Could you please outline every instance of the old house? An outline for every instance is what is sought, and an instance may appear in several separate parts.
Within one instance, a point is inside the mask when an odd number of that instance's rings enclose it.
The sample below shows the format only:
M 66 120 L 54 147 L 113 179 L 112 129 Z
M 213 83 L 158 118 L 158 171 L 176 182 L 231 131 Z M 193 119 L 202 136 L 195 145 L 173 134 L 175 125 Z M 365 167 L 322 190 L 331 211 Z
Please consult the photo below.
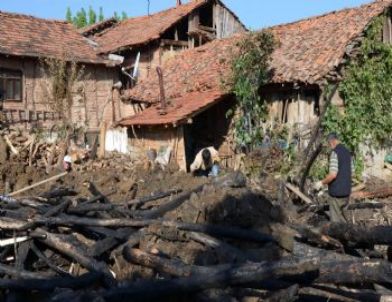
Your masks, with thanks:
M 234 147 L 231 140 L 230 125 L 231 121 L 225 117 L 227 110 L 235 101 L 233 94 L 223 88 L 222 82 L 230 73 L 230 57 L 240 36 L 214 41 L 201 47 L 183 52 L 162 64 L 164 93 L 166 98 L 166 103 L 160 103 L 160 88 L 158 76 L 153 75 L 148 79 L 142 81 L 127 93 L 132 102 L 149 104 L 148 108 L 136 115 L 123 119 L 119 124 L 129 128 L 130 145 L 135 154 L 139 154 L 150 148 L 158 149 L 162 146 L 170 146 L 173 150 L 173 157 L 182 168 L 186 169 L 198 149 L 210 145 L 217 147 L 229 166 L 233 163 L 231 159 L 235 156 Z M 383 14 L 391 5 L 389 1 L 378 1 L 360 7 L 333 12 L 328 14 L 270 28 L 279 42 L 279 46 L 273 53 L 271 65 L 272 76 L 269 84 L 261 88 L 263 100 L 268 103 L 271 119 L 277 119 L 281 122 L 299 126 L 312 124 L 318 117 L 319 109 L 323 104 L 323 94 L 327 83 L 338 82 L 342 79 L 342 70 L 361 42 L 365 30 L 374 18 Z M 384 38 L 390 43 L 391 33 L 391 22 L 389 17 L 384 25 Z M 338 93 L 333 100 L 335 104 L 345 105 Z
M 151 72 L 155 74 L 155 67 L 161 65 L 168 58 L 173 56 L 177 51 L 200 46 L 215 39 L 226 38 L 234 33 L 246 31 L 245 27 L 234 13 L 227 8 L 220 0 L 191 0 L 186 3 L 182 3 L 178 0 L 175 7 L 153 14 L 129 19 L 118 23 L 113 20 L 108 20 L 83 30 L 83 35 L 92 38 L 99 46 L 97 53 L 102 54 L 115 54 L 123 56 L 125 60 L 123 66 L 128 74 L 132 75 L 134 71 L 136 58 L 140 52 L 140 62 L 138 70 L 138 79 L 147 78 Z M 124 73 L 122 80 L 126 88 L 136 84 Z
M 0 12 L 0 88 L 2 96 L 2 109 L 4 117 L 9 125 L 19 127 L 48 127 L 57 123 L 61 116 L 48 104 L 49 94 L 48 89 L 51 84 L 50 76 L 42 63 L 43 58 L 53 58 L 69 62 L 75 62 L 79 67 L 84 66 L 83 74 L 72 89 L 73 89 L 72 122 L 76 125 L 90 131 L 95 131 L 99 129 L 101 121 L 113 122 L 115 117 L 115 110 L 118 99 L 118 93 L 113 89 L 113 85 L 118 79 L 118 68 L 115 63 L 102 56 L 96 54 L 93 42 L 81 36 L 72 25 L 62 21 L 47 20 L 24 15 Z

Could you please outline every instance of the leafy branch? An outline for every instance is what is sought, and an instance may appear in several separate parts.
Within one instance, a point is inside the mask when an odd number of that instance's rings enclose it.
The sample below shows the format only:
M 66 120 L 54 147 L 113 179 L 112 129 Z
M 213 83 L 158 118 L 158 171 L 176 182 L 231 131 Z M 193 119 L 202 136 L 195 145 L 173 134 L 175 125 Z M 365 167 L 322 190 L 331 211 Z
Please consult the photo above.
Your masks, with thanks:
M 262 31 L 249 34 L 238 42 L 236 46 L 238 50 L 235 53 L 232 61 L 230 85 L 233 92 L 237 99 L 236 108 L 228 111 L 227 115 L 230 116 L 237 112 L 242 113 L 236 115 L 234 121 L 234 131 L 237 145 L 251 147 L 260 142 L 262 138 L 261 131 L 261 124 L 266 118 L 268 113 L 266 105 L 261 101 L 260 92 L 260 88 L 269 81 L 269 64 L 271 56 L 276 44 L 273 34 L 267 31 Z
M 324 125 L 328 131 L 335 131 L 339 133 L 345 143 L 354 151 L 359 151 L 359 146 L 363 143 L 369 143 L 374 147 L 379 147 L 391 140 L 392 127 L 392 46 L 383 42 L 381 33 L 383 28 L 384 16 L 375 19 L 368 28 L 363 42 L 360 49 L 360 54 L 351 62 L 347 68 L 345 77 L 339 87 L 340 93 L 345 102 L 344 110 L 341 110 L 335 106 L 331 106 L 328 110 Z

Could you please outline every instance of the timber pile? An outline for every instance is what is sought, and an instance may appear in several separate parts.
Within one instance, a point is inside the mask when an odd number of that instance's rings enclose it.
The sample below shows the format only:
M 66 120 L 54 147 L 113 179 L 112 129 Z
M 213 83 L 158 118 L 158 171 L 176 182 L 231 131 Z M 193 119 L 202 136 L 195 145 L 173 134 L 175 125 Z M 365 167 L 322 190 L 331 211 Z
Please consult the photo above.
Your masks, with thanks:
M 131 171 L 135 169 L 135 162 L 130 159 L 128 155 L 123 154 L 114 152 L 106 155 L 104 159 L 97 159 L 86 162 L 81 165 L 76 165 L 76 169 L 79 171 L 85 171 L 89 172 L 100 171 L 103 169 L 115 169 L 123 172 L 127 171 Z
M 0 163 L 4 164 L 8 161 L 23 164 L 26 166 L 33 167 L 40 169 L 44 169 L 49 173 L 56 165 L 60 165 L 65 154 L 69 152 L 74 162 L 80 162 L 84 160 L 88 157 L 88 150 L 84 150 L 77 147 L 69 140 L 54 140 L 54 142 L 49 142 L 49 138 L 36 133 L 29 133 L 25 131 L 8 129 L 2 131 L 0 134 L 0 146 L 1 152 Z
M 91 196 L 82 198 L 75 191 L 65 187 L 58 187 L 34 197 L 14 198 L 0 196 L 1 206 L 0 228 L 3 236 L 0 242 L 0 285 L 4 298 L 17 300 L 37 298 L 41 301 L 158 301 L 230 301 L 361 301 L 386 301 L 391 298 L 392 274 L 391 254 L 389 249 L 382 250 L 377 247 L 392 245 L 392 226 L 367 227 L 349 224 L 324 224 L 318 228 L 305 227 L 284 186 L 282 186 L 282 199 L 272 202 L 247 188 L 244 176 L 234 173 L 185 191 L 173 189 L 120 202 L 114 202 L 91 182 L 89 188 Z M 315 214 L 309 206 L 306 215 Z

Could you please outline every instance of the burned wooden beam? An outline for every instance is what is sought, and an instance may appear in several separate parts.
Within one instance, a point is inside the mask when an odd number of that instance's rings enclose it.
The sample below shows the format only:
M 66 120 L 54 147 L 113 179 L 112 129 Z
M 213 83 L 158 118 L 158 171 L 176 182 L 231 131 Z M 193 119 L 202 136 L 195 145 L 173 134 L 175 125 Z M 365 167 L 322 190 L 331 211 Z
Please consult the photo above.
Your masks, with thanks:
M 329 236 L 337 239 L 343 242 L 350 242 L 356 244 L 368 246 L 377 244 L 380 245 L 392 245 L 392 226 L 384 226 L 366 227 L 348 224 L 342 223 L 332 223 L 325 225 L 322 229 L 322 233 Z
M 57 288 L 80 289 L 85 289 L 89 287 L 94 285 L 98 285 L 102 279 L 102 275 L 97 273 L 87 273 L 78 277 L 50 277 L 52 278 L 45 277 L 41 278 L 37 278 L 37 276 L 23 279 L 16 280 L 8 279 L 0 279 L 0 288 L 4 289 L 19 290 L 31 290 L 48 291 L 52 291 Z
M 250 229 L 244 229 L 236 227 L 219 225 L 197 224 L 187 223 L 165 220 L 148 219 L 144 220 L 130 219 L 97 219 L 62 215 L 61 217 L 37 218 L 28 223 L 29 226 L 34 225 L 68 226 L 84 226 L 107 227 L 145 227 L 151 225 L 159 225 L 177 228 L 180 230 L 205 233 L 213 236 L 234 238 L 244 240 L 249 240 L 259 242 L 268 242 L 276 240 L 272 236 Z M 8 227 L 6 222 L 0 219 L 0 228 L 11 230 L 22 230 L 26 229 L 26 224 L 21 221 L 17 221 L 13 220 L 13 224 Z
M 85 253 L 80 247 L 73 244 L 69 241 L 69 236 L 61 235 L 50 233 L 42 229 L 37 229 L 37 231 L 45 235 L 45 239 L 39 240 L 44 244 L 54 249 L 60 253 L 72 259 L 90 271 L 95 272 L 101 274 L 105 277 L 108 282 L 114 282 L 113 276 L 106 264 L 99 262 L 93 258 L 88 257 Z
M 318 260 L 313 258 L 308 259 L 289 259 L 268 263 L 252 263 L 235 266 L 235 265 L 222 266 L 215 268 L 211 268 L 207 269 L 207 273 L 198 273 L 185 277 L 169 280 L 162 280 L 139 282 L 120 289 L 115 289 L 103 292 L 103 297 L 111 301 L 126 301 L 131 297 L 134 299 L 144 298 L 145 299 L 161 298 L 168 295 L 188 293 L 195 292 L 211 288 L 224 288 L 230 286 L 236 286 L 245 285 L 254 282 L 260 282 L 264 280 L 269 279 L 300 275 L 307 272 L 317 271 L 319 267 Z M 159 271 L 164 272 L 167 268 L 165 265 L 155 266 L 155 262 L 141 260 L 146 266 L 151 267 Z M 161 259 L 158 261 L 166 261 Z M 205 271 L 205 268 L 200 269 Z

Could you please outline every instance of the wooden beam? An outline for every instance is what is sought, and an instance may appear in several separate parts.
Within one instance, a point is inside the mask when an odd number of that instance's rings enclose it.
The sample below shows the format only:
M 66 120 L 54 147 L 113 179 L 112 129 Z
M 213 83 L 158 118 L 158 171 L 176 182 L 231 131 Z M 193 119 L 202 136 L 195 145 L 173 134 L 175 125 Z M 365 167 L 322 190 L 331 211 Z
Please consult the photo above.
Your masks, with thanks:
M 49 179 L 44 180 L 29 186 L 17 191 L 13 192 L 12 193 L 7 196 L 9 196 L 11 197 L 19 194 L 34 188 L 49 182 L 52 181 L 56 180 L 68 174 L 68 172 L 64 172 L 62 173 L 57 175 L 49 178 Z
M 286 188 L 288 189 L 295 194 L 302 200 L 307 204 L 313 204 L 313 201 L 311 199 L 301 192 L 299 188 L 289 183 L 286 183 Z
M 179 41 L 181 40 L 175 41 L 177 40 L 162 39 L 161 41 L 161 45 L 164 46 L 173 46 L 184 47 L 188 47 L 188 41 Z
M 215 33 L 216 31 L 213 27 L 203 26 L 204 25 L 199 25 L 198 28 L 204 31 L 210 32 L 211 33 Z

